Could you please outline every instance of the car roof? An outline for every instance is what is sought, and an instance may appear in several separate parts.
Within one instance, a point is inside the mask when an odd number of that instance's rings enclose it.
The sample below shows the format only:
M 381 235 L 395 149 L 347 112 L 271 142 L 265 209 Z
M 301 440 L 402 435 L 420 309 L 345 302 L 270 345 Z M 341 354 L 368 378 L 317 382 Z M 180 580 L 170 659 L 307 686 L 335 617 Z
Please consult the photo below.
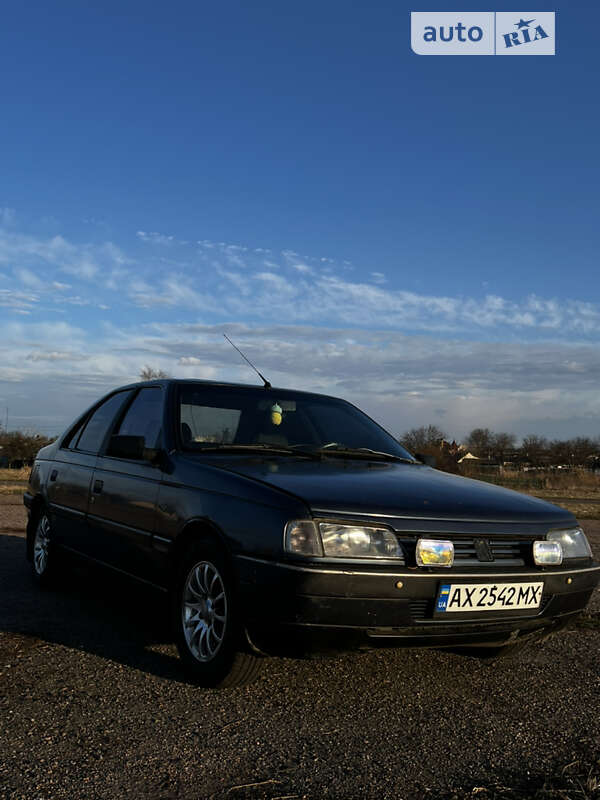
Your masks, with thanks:
M 118 387 L 112 391 L 118 391 L 143 387 L 154 386 L 185 385 L 194 385 L 210 387 L 219 387 L 237 389 L 253 390 L 258 393 L 267 391 L 274 392 L 282 392 L 309 397 L 325 397 L 338 400 L 342 399 L 334 396 L 321 393 L 310 392 L 282 387 L 266 387 L 261 385 L 197 379 L 171 378 L 160 378 L 137 382 Z

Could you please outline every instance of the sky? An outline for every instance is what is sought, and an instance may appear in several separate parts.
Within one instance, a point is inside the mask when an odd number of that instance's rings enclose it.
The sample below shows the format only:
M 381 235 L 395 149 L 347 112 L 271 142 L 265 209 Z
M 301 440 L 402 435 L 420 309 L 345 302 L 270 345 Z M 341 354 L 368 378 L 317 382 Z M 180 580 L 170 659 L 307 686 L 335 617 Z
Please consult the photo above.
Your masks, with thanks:
M 170 2 L 23 2 L 4 7 L 0 43 L 0 425 L 55 435 L 107 390 L 136 379 L 145 363 L 175 376 L 254 382 L 255 376 L 221 335 L 227 333 L 274 385 L 334 394 L 352 400 L 396 435 L 414 426 L 434 423 L 458 440 L 475 426 L 555 438 L 600 434 L 599 102 L 599 6 L 575 1 L 557 11 L 557 56 L 521 58 L 417 56 L 410 49 L 410 10 L 422 10 L 397 2 Z M 545 3 L 528 3 L 525 20 L 548 8 Z M 495 9 L 461 0 L 462 11 Z

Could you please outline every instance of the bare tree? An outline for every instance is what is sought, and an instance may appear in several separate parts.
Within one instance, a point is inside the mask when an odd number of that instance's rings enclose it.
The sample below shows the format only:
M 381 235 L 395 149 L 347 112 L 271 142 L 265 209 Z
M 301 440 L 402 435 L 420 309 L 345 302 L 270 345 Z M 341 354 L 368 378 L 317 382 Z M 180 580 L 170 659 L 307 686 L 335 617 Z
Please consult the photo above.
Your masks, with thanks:
M 141 368 L 139 375 L 140 380 L 145 381 L 168 378 L 171 377 L 170 375 L 161 369 L 157 369 L 152 367 L 148 365 Z
M 570 442 L 556 439 L 549 442 L 548 449 L 548 453 L 550 458 L 550 462 L 554 465 L 567 464 L 570 462 L 571 452 Z
M 492 454 L 494 443 L 494 434 L 487 428 L 477 428 L 472 430 L 466 439 L 466 443 L 469 449 L 474 451 L 475 454 L 481 458 L 489 458 Z
M 596 453 L 597 451 L 597 442 L 589 437 L 575 437 L 570 443 L 574 461 L 577 464 L 583 465 L 588 457 Z
M 523 438 L 521 448 L 521 453 L 524 460 L 538 467 L 547 453 L 549 444 L 547 438 L 532 434 Z
M 500 432 L 493 435 L 492 447 L 494 455 L 499 461 L 504 461 L 508 450 L 509 451 L 514 450 L 516 438 L 514 434 L 504 432 Z
M 404 446 L 411 452 L 424 452 L 431 448 L 435 448 L 439 447 L 441 440 L 446 439 L 446 433 L 435 425 L 430 425 L 413 428 L 405 432 L 400 438 L 400 442 Z

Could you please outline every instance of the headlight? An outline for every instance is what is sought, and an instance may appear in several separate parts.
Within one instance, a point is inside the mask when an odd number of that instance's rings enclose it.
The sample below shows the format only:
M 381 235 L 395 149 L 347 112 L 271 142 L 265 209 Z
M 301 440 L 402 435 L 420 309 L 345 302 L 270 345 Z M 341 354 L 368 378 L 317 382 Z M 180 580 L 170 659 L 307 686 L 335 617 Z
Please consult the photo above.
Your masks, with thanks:
M 319 523 L 319 529 L 323 545 L 325 556 L 347 558 L 403 559 L 403 552 L 401 546 L 392 531 L 385 528 L 368 527 L 330 523 Z
M 392 531 L 382 528 L 330 523 L 316 523 L 309 520 L 295 520 L 286 524 L 284 535 L 284 549 L 289 553 L 306 556 L 349 558 L 382 559 L 394 559 L 404 561 L 402 548 Z
M 582 529 L 578 527 L 573 529 L 552 531 L 546 535 L 547 540 L 560 543 L 562 550 L 564 559 L 581 558 L 592 558 L 592 551 L 585 535 Z

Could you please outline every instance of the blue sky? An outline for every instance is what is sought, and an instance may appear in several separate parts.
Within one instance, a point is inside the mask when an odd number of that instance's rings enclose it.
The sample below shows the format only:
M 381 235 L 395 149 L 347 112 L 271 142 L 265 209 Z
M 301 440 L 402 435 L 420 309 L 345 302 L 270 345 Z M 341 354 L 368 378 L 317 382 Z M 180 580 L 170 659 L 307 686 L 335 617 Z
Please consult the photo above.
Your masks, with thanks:
M 598 197 L 600 122 L 597 94 L 600 61 L 596 41 L 600 12 L 589 4 L 573 3 L 557 12 L 557 57 L 418 57 L 410 51 L 410 6 L 397 3 L 180 3 L 21 3 L 5 10 L 1 27 L 0 238 L 0 409 L 9 407 L 9 425 L 55 433 L 101 392 L 134 378 L 146 362 L 176 375 L 252 381 L 220 334 L 227 331 L 277 384 L 348 396 L 397 433 L 432 421 L 458 437 L 476 425 L 556 436 L 600 433 L 598 390 L 600 309 Z M 494 10 L 485 4 L 460 2 L 461 10 Z M 528 17 L 549 6 L 530 2 Z

